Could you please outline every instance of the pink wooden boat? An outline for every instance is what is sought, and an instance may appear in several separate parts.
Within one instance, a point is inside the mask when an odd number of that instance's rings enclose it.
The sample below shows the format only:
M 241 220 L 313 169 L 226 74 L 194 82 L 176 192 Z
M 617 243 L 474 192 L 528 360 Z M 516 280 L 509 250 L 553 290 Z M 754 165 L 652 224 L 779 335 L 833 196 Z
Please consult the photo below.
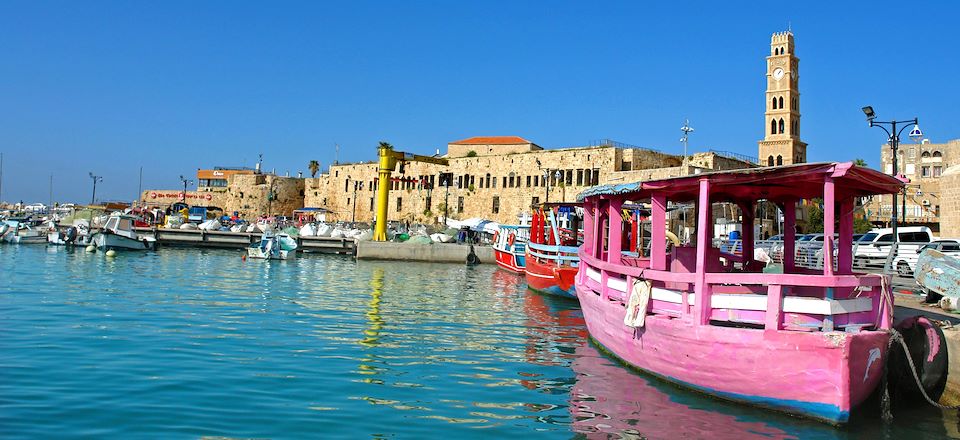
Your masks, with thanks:
M 848 163 L 818 163 L 720 172 L 588 189 L 578 197 L 584 204 L 585 241 L 580 250 L 580 268 L 576 280 L 577 293 L 591 338 L 626 363 L 669 381 L 719 397 L 838 424 L 847 423 L 851 410 L 867 398 L 882 377 L 893 307 L 889 276 L 852 272 L 853 207 L 857 197 L 898 192 L 901 183 L 893 177 Z M 784 230 L 795 228 L 795 208 L 800 200 L 823 197 L 825 237 L 839 237 L 824 242 L 826 256 L 838 249 L 836 263 L 828 258 L 820 272 L 794 266 L 794 235 L 786 234 L 783 273 L 763 273 L 763 263 L 754 260 L 754 217 L 759 199 L 777 203 L 784 212 Z M 712 245 L 712 203 L 733 202 L 742 211 L 742 254 L 727 254 Z M 623 250 L 631 238 L 620 208 L 626 203 L 648 203 L 651 208 L 651 257 L 639 257 Z M 693 202 L 697 205 L 696 243 L 668 248 L 666 238 L 666 215 L 668 204 Z

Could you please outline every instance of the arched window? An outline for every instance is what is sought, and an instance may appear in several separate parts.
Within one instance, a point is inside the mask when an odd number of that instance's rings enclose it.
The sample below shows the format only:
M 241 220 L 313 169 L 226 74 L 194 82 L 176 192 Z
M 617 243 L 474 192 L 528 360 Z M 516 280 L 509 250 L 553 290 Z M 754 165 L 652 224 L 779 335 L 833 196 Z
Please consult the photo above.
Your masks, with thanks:
M 768 166 L 774 166 L 774 157 L 771 155 L 770 155 L 767 162 L 768 164 Z
M 923 151 L 921 154 L 921 158 L 929 158 L 931 156 L 929 151 Z
M 781 97 L 779 97 L 778 107 L 781 109 L 785 108 L 784 107 L 784 103 L 782 95 Z
M 938 158 L 942 157 L 942 153 L 939 151 L 935 151 L 932 153 L 932 157 L 934 158 Z
M 785 126 L 783 118 L 779 119 L 779 125 L 778 123 L 779 129 L 779 133 L 782 134 L 783 134 L 785 130 Z
M 793 135 L 797 135 L 798 133 L 798 121 L 793 121 L 791 125 L 791 134 Z
M 776 120 L 771 120 L 771 134 L 775 134 L 777 133 L 776 128 Z
M 775 48 L 774 51 L 774 55 L 779 55 L 779 48 Z
M 782 156 L 778 154 L 776 162 L 778 166 L 782 165 L 783 163 Z
M 777 101 L 776 97 L 773 97 L 772 99 L 771 108 L 773 109 L 777 109 Z

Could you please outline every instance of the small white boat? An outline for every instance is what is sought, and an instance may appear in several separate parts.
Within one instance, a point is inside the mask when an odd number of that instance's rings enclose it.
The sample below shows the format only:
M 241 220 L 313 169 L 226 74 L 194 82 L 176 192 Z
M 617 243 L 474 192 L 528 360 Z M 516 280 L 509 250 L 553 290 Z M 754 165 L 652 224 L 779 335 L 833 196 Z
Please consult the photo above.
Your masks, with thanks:
M 91 241 L 98 249 L 113 250 L 143 250 L 154 249 L 157 241 L 152 237 L 138 235 L 133 229 L 134 217 L 122 215 L 114 215 L 109 218 L 103 228 L 103 229 L 93 234 Z
M 2 235 L 2 241 L 7 243 L 16 244 L 43 244 L 47 242 L 46 235 L 40 230 L 34 229 L 27 224 L 17 219 L 7 219 L 4 224 L 4 231 Z
M 85 223 L 80 223 L 61 231 L 55 230 L 48 233 L 47 238 L 47 242 L 54 245 L 67 246 L 71 245 L 78 246 L 86 246 L 90 244 L 90 238 L 89 229 Z
M 259 259 L 286 260 L 296 259 L 297 242 L 287 234 L 274 234 L 269 230 L 264 233 L 259 242 L 251 244 L 247 249 L 248 253 L 248 257 Z

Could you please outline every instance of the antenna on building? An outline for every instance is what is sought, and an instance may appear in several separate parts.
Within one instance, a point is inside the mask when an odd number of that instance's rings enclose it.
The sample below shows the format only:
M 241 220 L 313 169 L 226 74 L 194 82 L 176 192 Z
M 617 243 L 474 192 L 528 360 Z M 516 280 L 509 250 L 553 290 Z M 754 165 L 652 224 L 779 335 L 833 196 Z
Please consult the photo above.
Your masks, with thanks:
M 689 120 L 685 119 L 684 125 L 680 128 L 684 135 L 679 139 L 683 143 L 684 149 L 684 161 L 686 161 L 687 153 L 688 141 L 688 137 L 689 133 L 695 132 L 693 128 L 689 126 Z
M 335 144 L 335 159 L 334 164 L 339 164 L 338 158 L 339 154 L 339 144 Z
M 261 171 L 262 165 L 262 158 L 263 154 L 261 153 L 259 154 L 258 155 L 258 161 L 256 165 L 256 172 L 258 175 Z
M 788 28 L 787 32 L 793 33 L 792 32 L 792 26 L 791 21 L 788 20 Z

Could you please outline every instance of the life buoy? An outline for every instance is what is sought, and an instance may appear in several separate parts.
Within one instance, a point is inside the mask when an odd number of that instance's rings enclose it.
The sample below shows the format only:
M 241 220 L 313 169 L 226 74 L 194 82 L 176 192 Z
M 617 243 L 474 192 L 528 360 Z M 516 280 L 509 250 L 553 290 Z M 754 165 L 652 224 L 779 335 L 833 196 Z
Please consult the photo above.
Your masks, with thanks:
M 499 236 L 499 231 L 498 231 L 494 233 L 493 240 L 495 244 L 498 240 Z
M 507 240 L 508 245 L 512 246 L 515 242 L 515 235 L 514 233 L 510 233 Z

